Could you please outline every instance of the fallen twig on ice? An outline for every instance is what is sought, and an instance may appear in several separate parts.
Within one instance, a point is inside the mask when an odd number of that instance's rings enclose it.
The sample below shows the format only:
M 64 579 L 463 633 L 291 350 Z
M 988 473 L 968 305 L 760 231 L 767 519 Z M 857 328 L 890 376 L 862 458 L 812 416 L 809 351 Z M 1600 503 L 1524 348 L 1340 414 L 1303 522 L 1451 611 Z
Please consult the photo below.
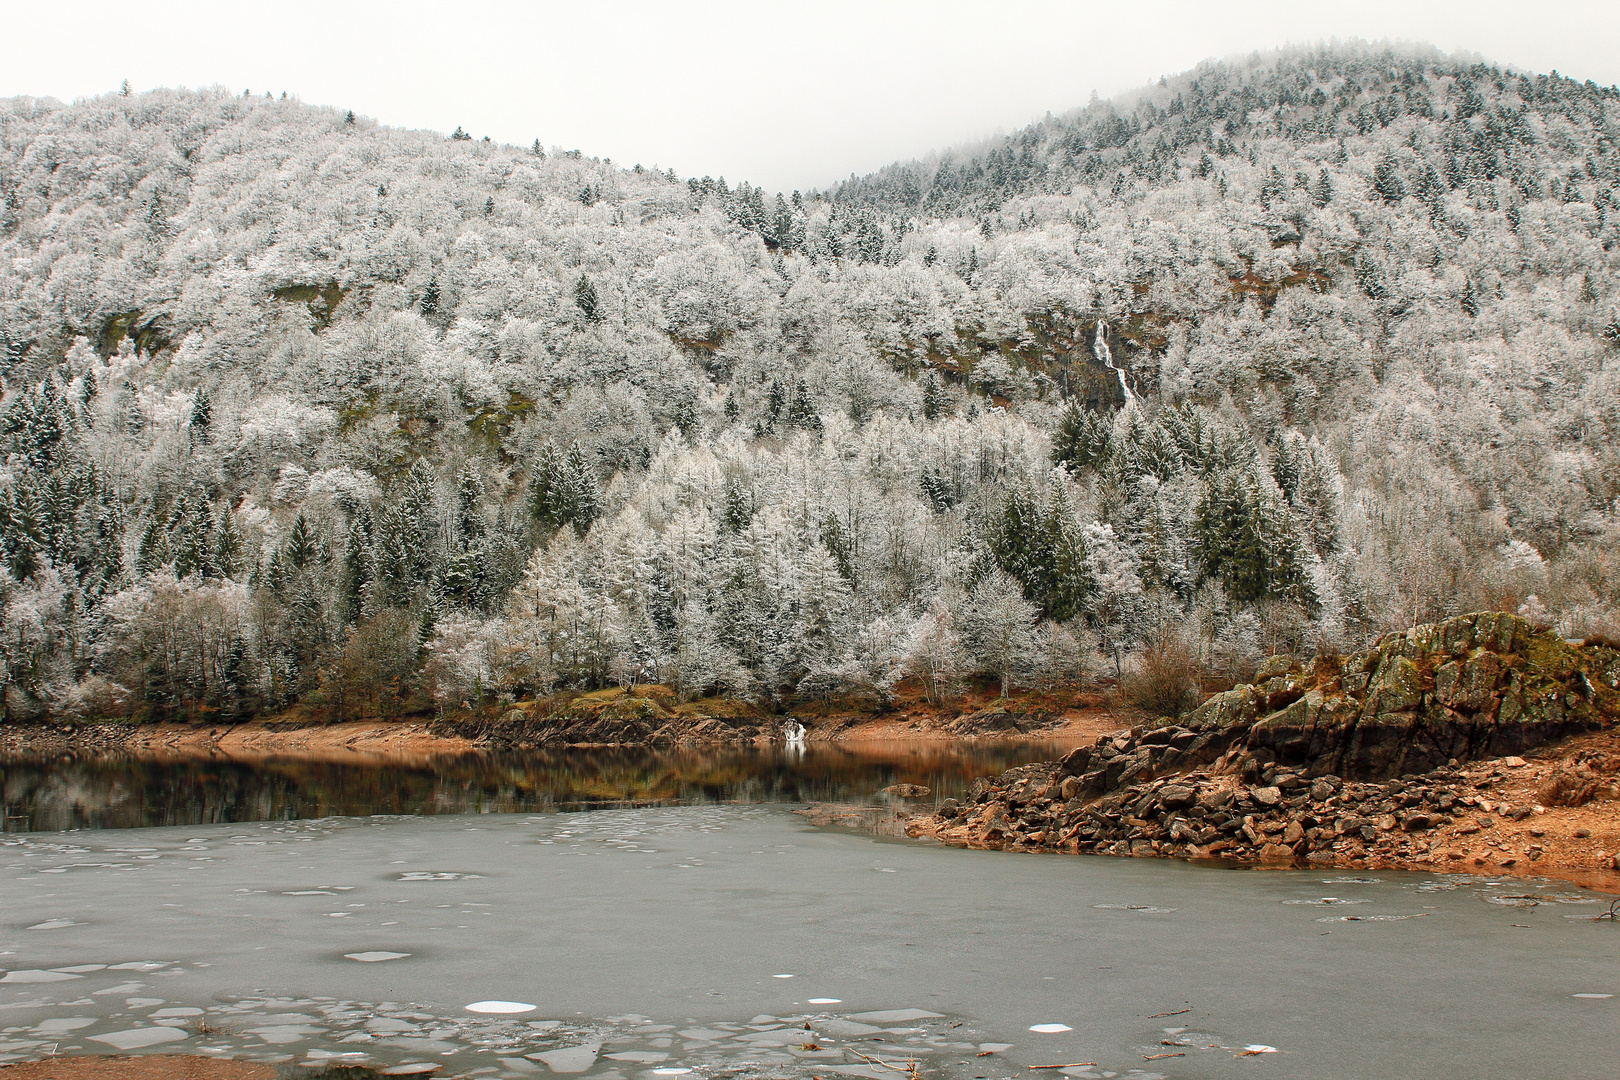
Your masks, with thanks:
M 917 1063 L 914 1059 L 909 1061 L 903 1066 L 892 1064 L 851 1049 L 849 1052 L 872 1064 L 894 1071 L 905 1073 L 909 1080 L 920 1080 Z

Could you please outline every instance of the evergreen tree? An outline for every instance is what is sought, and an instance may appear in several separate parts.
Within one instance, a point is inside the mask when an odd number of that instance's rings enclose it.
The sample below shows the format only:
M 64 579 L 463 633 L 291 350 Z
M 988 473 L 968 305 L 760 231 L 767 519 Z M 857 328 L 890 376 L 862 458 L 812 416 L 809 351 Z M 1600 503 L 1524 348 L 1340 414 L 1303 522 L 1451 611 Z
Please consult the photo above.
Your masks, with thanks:
M 1053 456 L 1058 463 L 1077 469 L 1093 468 L 1101 464 L 1108 456 L 1113 435 L 1112 422 L 1094 410 L 1087 409 L 1076 401 L 1070 401 L 1060 416 L 1058 427 L 1053 439 Z
M 234 578 L 242 567 L 244 540 L 229 507 L 221 507 L 213 533 L 212 564 L 221 578 Z
M 570 524 L 582 533 L 602 514 L 602 494 L 593 470 L 581 447 L 574 442 L 565 454 L 550 444 L 542 447 L 531 473 L 529 493 L 531 512 L 537 522 L 549 532 Z
M 455 536 L 464 550 L 477 546 L 484 539 L 486 524 L 483 509 L 485 490 L 481 476 L 470 460 L 463 467 L 457 481 Z
M 193 441 L 204 441 L 208 439 L 212 421 L 212 407 L 211 400 L 204 387 L 200 386 L 196 389 L 193 399 L 189 422 L 190 436 Z
M 793 396 L 786 409 L 784 419 L 789 426 L 819 433 L 823 428 L 822 420 L 810 395 L 807 384 L 801 379 L 797 384 Z
M 84 428 L 88 429 L 92 426 L 93 418 L 90 408 L 99 391 L 98 383 L 93 368 L 87 368 L 81 381 L 80 398 L 80 410 L 81 422 Z
M 767 398 L 767 427 L 773 429 L 783 413 L 787 403 L 787 392 L 779 381 L 773 380 Z
M 828 514 L 823 519 L 820 531 L 820 538 L 823 545 L 832 557 L 840 575 L 853 585 L 856 581 L 855 559 L 856 555 L 854 540 L 835 514 Z
M 1325 449 L 1314 436 L 1302 447 L 1297 482 L 1289 496 L 1302 523 L 1303 538 L 1308 548 L 1324 560 L 1339 549 L 1342 477 Z
M 1201 581 L 1218 580 L 1230 601 L 1248 605 L 1267 598 L 1289 599 L 1309 604 L 1316 600 L 1301 558 L 1301 547 L 1288 506 L 1275 489 L 1268 495 L 1250 470 L 1223 470 L 1209 477 L 1194 515 L 1191 532 Z
M 1365 294 L 1372 300 L 1383 300 L 1389 296 L 1382 269 L 1374 259 L 1360 252 L 1356 258 L 1354 272 L 1357 283 Z
M 1295 432 L 1288 432 L 1280 439 L 1274 451 L 1271 468 L 1272 474 L 1278 486 L 1288 498 L 1292 499 L 1300 477 L 1304 447 L 1304 439 Z
M 734 534 L 742 532 L 752 522 L 755 512 L 753 493 L 741 475 L 731 474 L 726 479 L 725 509 L 722 521 L 726 531 Z
M 319 556 L 319 548 L 314 532 L 304 514 L 300 513 L 295 520 L 283 549 L 283 563 L 294 572 L 313 567 Z
M 371 548 L 371 522 L 369 510 L 364 508 L 350 521 L 345 538 L 345 543 L 338 583 L 337 613 L 342 625 L 354 625 L 363 615 L 370 586 L 374 578 L 374 558 Z
M 532 516 L 547 531 L 555 530 L 568 521 L 567 490 L 563 456 L 552 443 L 541 446 L 531 471 L 528 494 Z
M 154 514 L 150 519 L 137 547 L 135 559 L 135 573 L 145 576 L 156 572 L 170 561 L 167 533 L 160 518 Z
M 771 215 L 770 240 L 771 246 L 790 252 L 794 250 L 794 226 L 792 213 L 786 200 L 780 192 L 776 197 Z
M 932 510 L 937 514 L 944 513 L 957 505 L 960 497 L 956 485 L 948 474 L 942 471 L 924 467 L 919 479 L 921 492 Z
M 565 481 L 569 511 L 568 520 L 582 534 L 603 512 L 602 494 L 594 472 L 579 443 L 574 443 L 570 448 L 564 462 Z
M 183 497 L 177 500 L 171 510 L 169 528 L 175 575 L 182 578 L 195 574 L 205 577 L 218 577 L 213 555 L 213 515 L 200 485 L 193 485 Z
M 574 286 L 574 302 L 588 320 L 596 320 L 598 316 L 598 296 L 595 287 L 586 275 L 582 274 Z
M 683 396 L 676 402 L 673 412 L 672 419 L 677 429 L 689 440 L 694 440 L 700 432 L 700 421 L 695 399 L 689 396 Z
M 936 373 L 929 370 L 922 379 L 922 403 L 923 415 L 926 420 L 935 420 L 940 416 L 947 402 L 945 392 Z
M 1400 164 L 1393 155 L 1386 153 L 1380 160 L 1375 168 L 1373 186 L 1377 194 L 1388 204 L 1398 203 L 1406 194 L 1406 187 Z
M 1334 190 L 1327 168 L 1322 166 L 1311 192 L 1312 201 L 1314 205 L 1320 208 L 1325 206 L 1333 200 Z

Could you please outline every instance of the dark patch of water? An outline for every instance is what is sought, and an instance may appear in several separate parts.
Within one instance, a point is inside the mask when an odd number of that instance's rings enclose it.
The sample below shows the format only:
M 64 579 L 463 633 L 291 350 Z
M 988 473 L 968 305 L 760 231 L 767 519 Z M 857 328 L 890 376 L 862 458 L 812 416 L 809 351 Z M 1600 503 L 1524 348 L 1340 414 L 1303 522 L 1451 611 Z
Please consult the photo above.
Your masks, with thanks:
M 1049 741 L 907 742 L 734 748 L 580 748 L 501 754 L 466 754 L 403 762 L 363 762 L 270 757 L 256 760 L 113 757 L 75 760 L 14 758 L 0 761 L 0 790 L 5 832 L 182 825 L 394 814 L 504 813 L 717 803 L 889 802 L 882 789 L 903 783 L 929 788 L 928 796 L 908 801 L 927 805 L 964 794 L 975 780 L 1029 762 L 1059 757 L 1066 747 Z

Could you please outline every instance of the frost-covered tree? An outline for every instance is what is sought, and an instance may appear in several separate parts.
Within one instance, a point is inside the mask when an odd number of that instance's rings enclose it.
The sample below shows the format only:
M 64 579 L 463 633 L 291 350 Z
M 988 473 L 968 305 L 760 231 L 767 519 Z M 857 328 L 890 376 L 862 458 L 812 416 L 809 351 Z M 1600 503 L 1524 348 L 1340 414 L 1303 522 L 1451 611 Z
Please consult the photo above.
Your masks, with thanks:
M 971 147 L 790 196 L 533 148 L 391 129 L 339 110 L 212 90 L 0 102 L 0 517 L 7 708 L 13 713 L 275 708 L 295 700 L 368 714 L 552 689 L 679 676 L 684 692 L 882 696 L 910 677 L 935 698 L 975 671 L 1014 684 L 1074 672 L 1068 641 L 1111 653 L 1117 675 L 1137 643 L 1172 622 L 1195 628 L 1201 659 L 1233 678 L 1267 647 L 1354 646 L 1377 633 L 1470 608 L 1527 606 L 1571 636 L 1620 627 L 1620 414 L 1616 90 L 1439 54 L 1349 43 L 1213 63 Z M 143 649 L 172 649 L 147 614 L 205 608 L 237 587 L 249 598 L 244 629 L 200 687 L 164 659 L 142 675 Z M 971 628 L 975 589 L 994 579 L 1034 612 L 1023 647 L 1046 675 L 988 660 Z M 514 598 L 535 557 L 572 544 L 528 610 Z

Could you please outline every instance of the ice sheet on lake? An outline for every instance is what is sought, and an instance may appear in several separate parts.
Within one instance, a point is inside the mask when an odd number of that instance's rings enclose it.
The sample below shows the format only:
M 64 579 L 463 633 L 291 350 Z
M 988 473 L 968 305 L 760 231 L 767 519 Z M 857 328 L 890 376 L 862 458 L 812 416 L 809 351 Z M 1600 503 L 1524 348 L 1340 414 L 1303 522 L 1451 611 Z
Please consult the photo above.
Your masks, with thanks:
M 146 1027 L 129 1029 L 90 1036 L 93 1040 L 127 1051 L 145 1048 L 165 1043 L 181 1041 L 189 1037 L 189 1033 L 182 1029 L 171 1027 Z
M 595 1063 L 601 1043 L 589 1043 L 526 1055 L 532 1059 L 543 1062 L 555 1073 L 581 1073 L 586 1071 Z
M 1613 1003 L 1570 996 L 1609 985 L 1585 896 L 1567 886 L 1456 875 L 1388 875 L 1388 880 L 1332 879 L 1352 897 L 1322 897 L 1308 872 L 1232 875 L 1143 860 L 1037 860 L 996 852 L 956 852 L 818 832 L 777 810 L 714 805 L 558 815 L 188 826 L 180 838 L 209 844 L 209 864 L 167 832 L 6 837 L 0 887 L 9 904 L 0 1008 L 15 1055 L 45 1055 L 53 1042 L 124 1052 L 112 1040 L 152 1040 L 151 1053 L 180 1048 L 285 1062 L 437 1067 L 444 1076 L 543 1077 L 594 1049 L 582 1077 L 745 1076 L 752 1080 L 804 1080 L 809 1075 L 902 1075 L 860 1059 L 924 1060 L 934 1080 L 1022 1074 L 1027 1065 L 1097 1059 L 1103 1067 L 1071 1073 L 1142 1080 L 1141 1018 L 1163 994 L 1162 973 L 1172 969 L 1206 985 L 1235 985 L 1251 972 L 1253 954 L 1232 944 L 1261 941 L 1275 965 L 1265 984 L 1225 1005 L 1228 1030 L 1175 1037 L 1214 1054 L 1275 1036 L 1278 1010 L 1325 1005 L 1346 1011 L 1345 1032 L 1412 1010 L 1380 975 L 1420 954 L 1443 964 L 1459 934 L 1467 934 L 1496 994 L 1552 1031 L 1575 1011 L 1590 1029 L 1581 1046 L 1530 1037 L 1519 1045 L 1403 1047 L 1403 1067 L 1435 1066 L 1578 1076 L 1620 1051 L 1620 1036 L 1589 1018 Z M 1405 914 L 1348 921 L 1413 920 L 1352 933 L 1359 963 L 1327 992 L 1298 979 L 1333 942 L 1307 907 L 1358 901 Z M 1556 964 L 1521 965 L 1517 945 L 1493 945 L 1506 913 L 1474 898 L 1505 894 L 1580 913 L 1581 922 L 1541 918 Z M 1393 1074 L 1328 1032 L 1289 1033 L 1288 1050 L 1365 1075 Z M 1469 996 L 1426 1004 L 1425 1022 L 1444 1030 L 1479 1030 Z M 875 861 L 918 883 L 901 909 L 869 877 Z M 525 1013 L 467 1013 L 465 1002 L 510 1000 Z M 1074 1030 L 1025 1035 L 1032 1021 L 1075 1018 Z M 56 920 L 86 925 L 20 933 Z M 41 879 L 37 872 L 72 868 L 71 876 Z

